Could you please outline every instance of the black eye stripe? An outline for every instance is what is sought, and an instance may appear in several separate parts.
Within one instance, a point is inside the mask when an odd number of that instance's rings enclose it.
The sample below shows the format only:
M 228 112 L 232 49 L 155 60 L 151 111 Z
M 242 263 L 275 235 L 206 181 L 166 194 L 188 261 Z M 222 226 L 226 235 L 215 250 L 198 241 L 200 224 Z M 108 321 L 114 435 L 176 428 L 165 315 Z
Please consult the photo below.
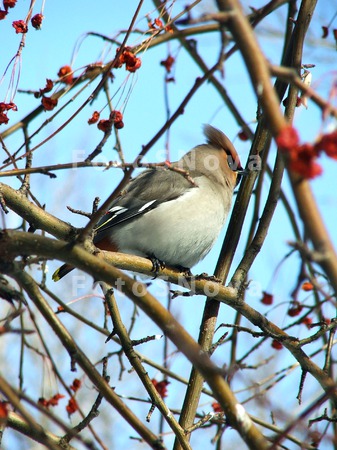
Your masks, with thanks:
M 238 157 L 235 158 L 234 159 L 232 154 L 227 154 L 227 161 L 229 166 L 231 170 L 235 171 L 242 170 L 242 167 L 240 161 Z

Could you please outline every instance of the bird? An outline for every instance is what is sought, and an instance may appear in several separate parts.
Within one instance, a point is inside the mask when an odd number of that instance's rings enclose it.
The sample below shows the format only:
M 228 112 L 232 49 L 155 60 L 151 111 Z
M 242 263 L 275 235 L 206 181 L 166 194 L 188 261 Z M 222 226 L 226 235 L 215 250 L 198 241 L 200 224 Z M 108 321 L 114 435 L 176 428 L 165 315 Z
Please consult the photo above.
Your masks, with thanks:
M 153 263 L 153 270 L 157 271 L 159 267 L 167 266 L 180 270 L 188 271 L 209 253 L 226 221 L 231 205 L 234 190 L 240 179 L 243 171 L 238 154 L 229 138 L 220 130 L 210 125 L 204 125 L 203 131 L 206 138 L 206 143 L 194 147 L 177 161 L 164 166 L 157 166 L 147 169 L 130 181 L 126 187 L 112 203 L 110 208 L 99 221 L 94 231 L 93 244 L 101 250 L 131 254 L 149 258 Z M 55 271 L 52 278 L 55 282 L 62 278 L 75 267 L 65 264 Z

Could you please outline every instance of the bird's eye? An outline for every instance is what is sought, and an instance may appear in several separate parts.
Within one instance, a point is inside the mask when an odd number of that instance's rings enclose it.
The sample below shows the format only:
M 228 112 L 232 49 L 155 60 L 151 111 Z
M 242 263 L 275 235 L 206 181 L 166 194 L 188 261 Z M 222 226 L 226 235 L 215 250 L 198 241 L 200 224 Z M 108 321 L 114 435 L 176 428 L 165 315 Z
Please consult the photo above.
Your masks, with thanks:
M 243 172 L 244 172 L 239 159 L 237 155 L 237 157 L 233 157 L 232 153 L 227 155 L 227 160 L 229 168 L 234 172 L 237 172 L 236 185 L 237 186 L 241 180 Z
M 237 171 L 242 169 L 240 162 L 241 161 L 237 158 L 232 158 L 234 157 L 230 154 L 228 155 L 227 156 L 227 161 L 230 169 L 234 171 Z

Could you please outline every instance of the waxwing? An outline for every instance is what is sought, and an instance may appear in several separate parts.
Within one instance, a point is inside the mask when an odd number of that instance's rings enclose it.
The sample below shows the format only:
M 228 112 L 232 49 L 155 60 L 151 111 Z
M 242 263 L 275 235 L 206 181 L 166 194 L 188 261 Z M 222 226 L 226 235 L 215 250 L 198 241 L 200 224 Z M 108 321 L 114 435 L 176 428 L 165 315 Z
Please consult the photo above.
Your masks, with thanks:
M 205 257 L 214 244 L 225 222 L 230 209 L 234 189 L 239 180 L 242 169 L 238 155 L 233 145 L 224 133 L 209 125 L 204 125 L 206 144 L 196 146 L 176 162 L 167 167 L 160 166 L 146 170 L 129 182 L 125 189 L 113 202 L 110 208 L 96 226 L 93 243 L 102 250 L 115 251 L 146 257 L 171 267 L 189 269 Z M 65 263 L 53 274 L 53 280 L 57 281 L 74 268 Z

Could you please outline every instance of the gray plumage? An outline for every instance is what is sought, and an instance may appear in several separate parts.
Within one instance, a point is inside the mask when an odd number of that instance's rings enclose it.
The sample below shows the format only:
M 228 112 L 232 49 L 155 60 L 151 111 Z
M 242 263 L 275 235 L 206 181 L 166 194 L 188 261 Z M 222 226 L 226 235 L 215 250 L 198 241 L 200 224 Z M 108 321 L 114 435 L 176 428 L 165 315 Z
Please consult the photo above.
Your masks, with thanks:
M 129 183 L 123 192 L 113 202 L 110 209 L 96 226 L 94 244 L 103 250 L 118 251 L 146 257 L 155 258 L 170 266 L 189 269 L 206 256 L 214 244 L 226 220 L 231 204 L 233 192 L 238 180 L 238 172 L 241 168 L 240 161 L 234 147 L 228 138 L 220 131 L 209 125 L 205 125 L 204 130 L 207 142 L 194 148 L 183 156 L 180 160 L 171 164 L 172 170 L 161 167 L 146 170 Z M 74 268 L 65 263 L 52 276 L 56 282 Z
M 181 173 L 165 168 L 148 169 L 131 181 L 123 193 L 113 203 L 110 211 L 98 224 L 94 242 L 98 244 L 102 239 L 111 237 L 120 252 L 155 257 L 168 265 L 191 268 L 209 252 L 219 234 L 228 214 L 237 177 L 237 172 L 231 169 L 228 162 L 236 161 L 239 169 L 241 168 L 235 149 L 227 137 L 220 131 L 207 124 L 204 129 L 208 144 L 199 145 L 183 156 L 179 161 L 172 163 L 172 167 L 188 172 L 191 179 Z

